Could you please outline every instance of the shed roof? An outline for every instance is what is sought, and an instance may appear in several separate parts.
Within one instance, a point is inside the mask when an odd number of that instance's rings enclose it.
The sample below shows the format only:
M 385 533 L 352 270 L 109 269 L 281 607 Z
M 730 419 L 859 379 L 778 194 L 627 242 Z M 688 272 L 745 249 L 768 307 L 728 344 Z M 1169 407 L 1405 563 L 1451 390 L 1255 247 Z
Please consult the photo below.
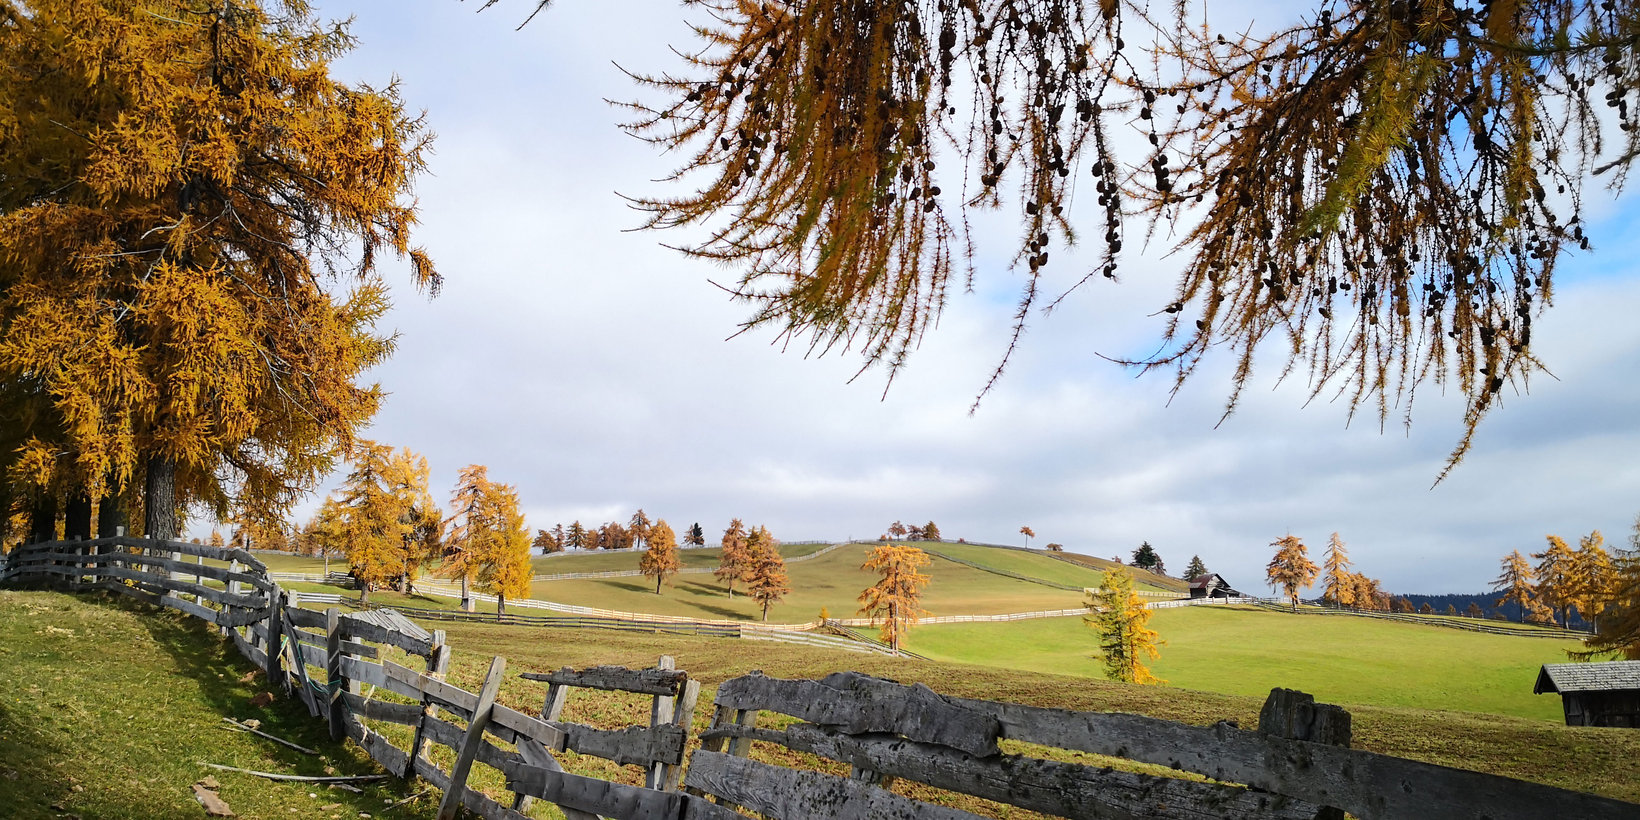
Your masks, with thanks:
M 1211 588 L 1212 582 L 1216 580 L 1219 586 L 1229 587 L 1228 582 L 1224 580 L 1221 576 L 1215 573 L 1211 573 L 1189 580 L 1190 588 L 1201 589 Z
M 1584 663 L 1550 664 L 1543 665 L 1534 687 L 1534 694 L 1591 691 L 1640 690 L 1640 660 Z
M 408 635 L 421 640 L 431 640 L 432 634 L 396 610 L 389 608 L 366 610 L 353 613 L 347 616 L 357 620 L 371 623 L 386 629 Z

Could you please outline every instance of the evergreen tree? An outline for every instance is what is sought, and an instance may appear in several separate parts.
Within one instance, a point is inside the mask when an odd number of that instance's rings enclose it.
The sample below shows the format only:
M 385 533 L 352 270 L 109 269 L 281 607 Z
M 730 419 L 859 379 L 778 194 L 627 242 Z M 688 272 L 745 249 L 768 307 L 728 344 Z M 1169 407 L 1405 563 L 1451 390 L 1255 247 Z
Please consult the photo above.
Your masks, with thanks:
M 1471 602 L 1464 614 L 1466 617 L 1480 619 L 1485 617 L 1484 611 L 1476 602 Z
M 767 621 L 770 606 L 791 592 L 784 559 L 780 554 L 777 542 L 765 527 L 759 526 L 747 536 L 747 548 L 750 558 L 744 579 L 747 585 L 749 597 L 761 607 L 763 621 Z
M 746 529 L 740 519 L 734 518 L 726 529 L 720 542 L 721 548 L 719 567 L 714 571 L 714 576 L 726 584 L 728 595 L 732 600 L 734 593 L 734 584 L 745 576 L 752 556 L 748 550 Z
M 1300 539 L 1288 534 L 1270 545 L 1279 549 L 1267 567 L 1267 579 L 1272 586 L 1279 586 L 1291 600 L 1293 612 L 1298 610 L 1298 589 L 1310 587 L 1319 569 L 1308 559 L 1306 548 Z
M 1339 533 L 1335 532 L 1330 537 L 1328 548 L 1324 558 L 1323 569 L 1325 584 L 1322 597 L 1323 601 L 1336 606 L 1347 607 L 1355 605 L 1355 585 L 1349 582 L 1348 577 L 1351 564 Z
M 1193 580 L 1209 574 L 1209 570 L 1198 555 L 1193 555 L 1191 560 L 1186 569 L 1185 580 Z
M 647 547 L 640 560 L 640 570 L 644 575 L 654 578 L 656 582 L 656 594 L 660 594 L 662 582 L 669 580 L 681 567 L 674 530 L 662 519 L 652 524 L 646 524 L 645 528 Z
M 1150 672 L 1144 661 L 1159 657 L 1157 634 L 1147 626 L 1152 613 L 1133 589 L 1133 578 L 1126 570 L 1113 568 L 1107 571 L 1098 590 L 1089 592 L 1086 604 L 1091 613 L 1083 618 L 1085 624 L 1099 631 L 1105 670 L 1108 679 L 1139 684 L 1165 683 Z
M 1130 565 L 1136 568 L 1155 572 L 1161 564 L 1161 559 L 1149 542 L 1145 540 L 1132 554 Z
M 862 592 L 858 598 L 861 607 L 858 613 L 883 623 L 879 638 L 898 652 L 903 638 L 910 626 L 924 614 L 919 605 L 923 588 L 932 580 L 918 570 L 928 565 L 930 560 L 927 554 L 918 548 L 887 543 L 875 549 L 861 568 L 879 574 L 880 578 L 876 584 Z
M 696 521 L 689 529 L 684 542 L 694 547 L 704 547 L 705 543 L 705 537 L 703 527 Z
M 1458 611 L 1455 604 L 1449 603 L 1443 613 L 1445 615 L 1451 617 L 1455 617 L 1459 615 Z

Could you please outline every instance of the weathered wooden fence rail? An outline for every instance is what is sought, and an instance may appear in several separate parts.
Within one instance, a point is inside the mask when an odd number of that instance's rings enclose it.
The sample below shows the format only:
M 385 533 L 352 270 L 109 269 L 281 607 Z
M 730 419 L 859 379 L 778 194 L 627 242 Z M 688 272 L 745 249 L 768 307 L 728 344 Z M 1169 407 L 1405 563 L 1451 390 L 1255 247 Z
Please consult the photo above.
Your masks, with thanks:
M 938 804 L 928 790 L 953 792 L 1065 818 L 1251 818 L 1259 820 L 1425 818 L 1460 820 L 1563 817 L 1605 820 L 1640 817 L 1640 805 L 1520 781 L 1350 749 L 1349 713 L 1288 690 L 1273 691 L 1255 732 L 1224 722 L 1204 727 L 1133 715 L 1069 711 L 944 696 L 931 690 L 844 671 L 818 680 L 782 680 L 755 673 L 726 681 L 716 690 L 712 721 L 694 754 L 685 755 L 700 686 L 667 658 L 651 670 L 604 667 L 525 673 L 522 678 L 547 684 L 539 715 L 526 714 L 496 701 L 507 663 L 495 657 L 478 693 L 445 681 L 451 653 L 442 631 L 429 632 L 392 609 L 350 613 L 302 608 L 303 596 L 277 587 L 258 558 L 242 551 L 125 537 L 23 546 L 0 565 L 0 581 L 47 580 L 79 589 L 104 588 L 192 614 L 224 629 L 243 654 L 329 724 L 333 738 L 350 737 L 390 773 L 424 779 L 445 792 L 438 816 L 452 819 L 462 806 L 486 820 L 517 820 L 536 798 L 557 804 L 570 820 L 730 820 L 743 817 L 736 806 L 769 818 L 889 818 L 951 820 L 978 816 Z M 561 720 L 566 696 L 576 687 L 623 692 L 651 699 L 649 724 L 611 730 Z M 553 754 L 570 751 L 643 768 L 643 787 L 566 773 Z M 771 744 L 848 765 L 848 777 L 794 769 L 750 758 L 754 743 Z M 497 800 L 466 786 L 475 762 L 500 770 L 513 797 Z M 1205 776 L 1207 781 L 1119 770 L 1106 761 L 1072 762 L 1077 753 L 1125 759 Z M 455 761 L 446 771 L 428 753 L 435 744 L 450 749 Z M 759 726 L 764 712 L 787 716 Z M 893 789 L 896 780 L 921 785 Z

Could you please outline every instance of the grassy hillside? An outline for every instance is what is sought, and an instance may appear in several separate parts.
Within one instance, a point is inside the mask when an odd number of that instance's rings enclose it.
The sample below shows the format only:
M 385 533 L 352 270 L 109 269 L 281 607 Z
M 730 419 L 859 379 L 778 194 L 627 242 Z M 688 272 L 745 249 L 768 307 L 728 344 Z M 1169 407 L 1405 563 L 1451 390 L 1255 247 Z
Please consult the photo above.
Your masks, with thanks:
M 1049 560 L 1063 560 L 1078 563 L 1101 572 L 1118 565 L 1133 574 L 1141 587 L 1147 585 L 1178 592 L 1188 592 L 1188 585 L 1187 581 L 1154 573 L 1122 564 L 1112 560 L 1079 553 L 1062 552 L 1054 554 L 1059 558 Z M 1183 564 L 1173 569 L 1179 572 L 1183 572 Z M 1233 584 L 1238 583 L 1237 579 L 1227 579 Z
M 1174 687 L 1240 695 L 1263 695 L 1276 686 L 1301 689 L 1331 703 L 1473 712 L 1561 722 L 1559 697 L 1531 694 L 1540 664 L 1564 662 L 1575 641 L 1493 635 L 1362 618 L 1292 615 L 1267 610 L 1214 606 L 1158 610 L 1150 623 L 1167 643 L 1152 669 Z M 1077 618 L 1055 618 L 1019 622 L 927 625 L 913 629 L 908 648 L 935 659 L 1103 679 L 1093 633 Z
M 380 772 L 355 746 L 331 743 L 324 725 L 296 704 L 282 700 L 263 710 L 249 706 L 262 681 L 231 645 L 208 632 L 195 620 L 166 611 L 41 592 L 0 591 L 0 815 L 13 820 L 72 817 L 95 818 L 204 817 L 189 786 L 209 774 L 220 783 L 219 796 L 242 817 L 357 818 L 411 794 L 397 779 L 366 786 L 363 795 L 305 784 L 279 784 L 253 776 L 205 769 L 201 761 L 285 774 L 324 775 L 327 765 L 341 774 L 375 774 Z M 323 758 L 308 757 L 252 735 L 221 729 L 223 717 L 261 719 L 265 731 L 322 752 Z M 395 818 L 432 818 L 437 806 L 425 798 L 394 810 Z

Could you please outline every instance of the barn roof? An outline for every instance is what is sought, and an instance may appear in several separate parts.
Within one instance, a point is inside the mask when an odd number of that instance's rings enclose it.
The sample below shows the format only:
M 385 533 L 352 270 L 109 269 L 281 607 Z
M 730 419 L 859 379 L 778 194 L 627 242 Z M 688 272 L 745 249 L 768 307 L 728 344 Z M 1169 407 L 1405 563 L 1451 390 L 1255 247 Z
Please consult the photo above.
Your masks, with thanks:
M 1585 663 L 1547 664 L 1542 666 L 1534 688 L 1534 694 L 1591 691 L 1640 690 L 1640 660 Z
M 1192 589 L 1205 589 L 1210 587 L 1212 583 L 1216 578 L 1218 585 L 1228 587 L 1228 583 L 1219 575 L 1214 572 L 1188 580 Z
M 347 617 L 370 623 L 392 631 L 396 631 L 423 640 L 431 640 L 432 634 L 396 610 L 388 608 L 352 612 Z

